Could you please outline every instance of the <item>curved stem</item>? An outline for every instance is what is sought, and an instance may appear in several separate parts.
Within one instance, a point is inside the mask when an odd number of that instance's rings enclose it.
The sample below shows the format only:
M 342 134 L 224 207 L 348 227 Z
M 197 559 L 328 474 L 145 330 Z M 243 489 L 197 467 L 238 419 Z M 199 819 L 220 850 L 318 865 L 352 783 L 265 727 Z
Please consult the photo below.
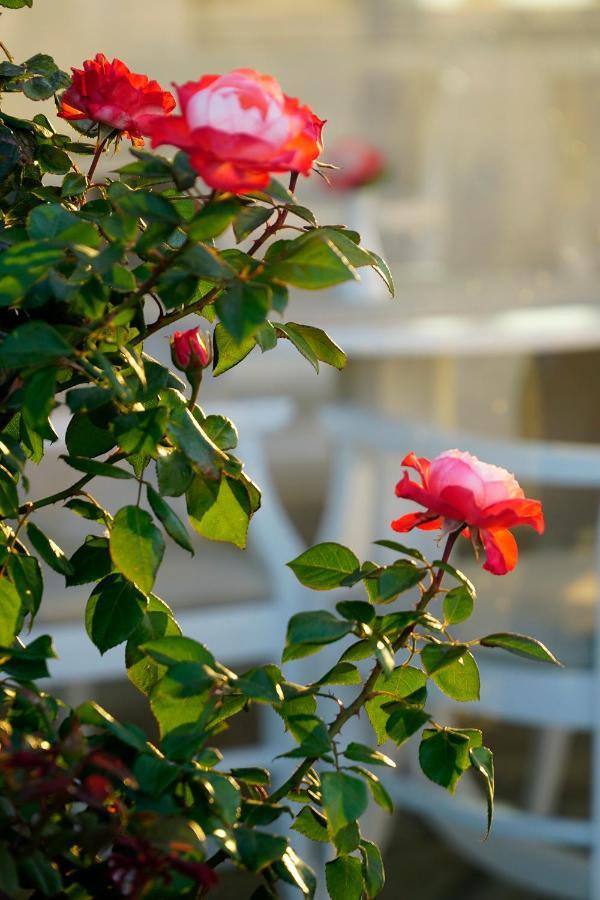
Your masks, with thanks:
M 262 245 L 282 227 L 287 217 L 289 209 L 280 209 L 273 223 L 266 228 L 262 235 L 257 238 L 248 251 L 248 255 L 253 256 Z M 293 194 L 299 176 L 299 172 L 292 172 L 290 176 L 289 187 L 289 191 Z

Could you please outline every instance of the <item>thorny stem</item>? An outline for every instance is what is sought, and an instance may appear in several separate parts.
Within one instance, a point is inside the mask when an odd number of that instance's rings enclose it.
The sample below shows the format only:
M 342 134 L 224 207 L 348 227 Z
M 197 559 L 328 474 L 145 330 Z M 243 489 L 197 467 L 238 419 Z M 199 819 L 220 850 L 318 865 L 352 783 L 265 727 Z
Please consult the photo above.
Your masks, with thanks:
M 361 690 L 352 703 L 342 709 L 328 728 L 329 737 L 333 738 L 353 716 L 358 714 L 369 697 L 379 676 L 382 672 L 381 663 L 376 663 Z M 282 799 L 291 791 L 301 783 L 307 773 L 317 761 L 319 757 L 308 757 L 303 761 L 283 784 L 269 795 L 268 802 L 275 803 Z M 416 605 L 416 609 L 420 611 L 425 609 L 428 604 L 438 592 L 445 572 L 444 567 L 439 567 L 430 587 L 425 591 Z M 466 525 L 462 524 L 448 536 L 441 561 L 447 563 L 455 543 Z M 395 652 L 403 647 L 411 636 L 416 623 L 406 627 L 394 643 Z M 207 861 L 207 865 L 214 868 L 222 863 L 229 856 L 225 850 L 219 850 Z
M 88 184 L 90 184 L 104 148 L 112 133 L 112 132 L 102 140 L 98 141 L 92 160 L 87 176 Z
M 20 515 L 28 515 L 32 512 L 39 509 L 67 499 L 72 496 L 82 493 L 82 488 L 96 476 L 93 474 L 87 474 L 65 489 L 36 501 L 26 503 L 19 507 L 18 511 Z M 108 463 L 116 462 L 124 458 L 124 454 L 119 451 L 110 456 L 106 461 Z M 8 517 L 2 516 L 0 521 Z

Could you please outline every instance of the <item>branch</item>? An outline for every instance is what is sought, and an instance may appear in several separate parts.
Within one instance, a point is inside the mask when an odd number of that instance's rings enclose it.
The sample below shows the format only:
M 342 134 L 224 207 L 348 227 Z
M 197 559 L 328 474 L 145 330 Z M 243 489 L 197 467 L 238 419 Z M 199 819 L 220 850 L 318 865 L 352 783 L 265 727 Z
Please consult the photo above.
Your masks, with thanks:
M 277 217 L 272 224 L 267 227 L 263 233 L 252 245 L 248 251 L 248 255 L 253 256 L 262 245 L 282 227 L 287 217 L 289 209 L 281 209 L 278 213 Z M 299 172 L 292 172 L 290 176 L 289 187 L 289 191 L 293 194 L 299 176 Z

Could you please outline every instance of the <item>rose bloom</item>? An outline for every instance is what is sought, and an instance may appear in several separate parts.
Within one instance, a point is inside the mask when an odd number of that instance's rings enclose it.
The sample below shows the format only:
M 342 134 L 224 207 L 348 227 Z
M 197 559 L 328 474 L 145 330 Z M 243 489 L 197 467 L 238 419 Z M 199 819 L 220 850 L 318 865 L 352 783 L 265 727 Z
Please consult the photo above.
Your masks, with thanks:
M 264 188 L 269 183 L 270 173 L 299 172 L 307 176 L 322 149 L 321 132 L 324 123 L 296 99 L 287 97 L 273 78 L 248 69 L 237 69 L 225 75 L 205 75 L 198 81 L 176 86 L 182 112 L 182 116 L 160 117 L 150 120 L 146 134 L 150 135 L 153 147 L 169 143 L 189 153 L 191 164 L 209 186 L 215 189 L 239 194 Z
M 104 54 L 98 53 L 94 59 L 84 61 L 82 69 L 73 68 L 73 84 L 63 93 L 58 115 L 64 119 L 74 121 L 87 119 L 107 125 L 120 131 L 137 146 L 143 145 L 142 133 L 149 117 L 169 113 L 175 108 L 175 99 L 171 93 L 163 90 L 157 82 L 149 80 L 147 76 L 133 73 L 117 58 L 110 63 Z
M 381 176 L 385 168 L 385 158 L 378 148 L 363 138 L 355 136 L 350 136 L 338 140 L 328 147 L 328 157 L 331 163 L 340 168 L 327 171 L 327 177 L 331 187 L 341 191 L 357 189 L 373 182 Z
M 212 352 L 209 338 L 200 333 L 199 326 L 182 332 L 175 332 L 170 340 L 173 363 L 184 372 L 202 369 L 210 364 L 212 357 Z
M 523 491 L 512 474 L 500 467 L 482 462 L 467 452 L 449 449 L 431 461 L 410 453 L 401 464 L 417 471 L 421 484 L 412 481 L 406 472 L 396 487 L 396 496 L 414 501 L 424 507 L 425 511 L 406 514 L 390 524 L 396 532 L 406 532 L 415 527 L 427 530 L 443 528 L 447 532 L 458 529 L 463 524 L 467 526 L 475 546 L 482 545 L 486 555 L 485 570 L 497 575 L 504 575 L 515 567 L 518 556 L 517 544 L 509 529 L 518 525 L 530 525 L 540 534 L 545 530 L 541 502 L 526 498 Z

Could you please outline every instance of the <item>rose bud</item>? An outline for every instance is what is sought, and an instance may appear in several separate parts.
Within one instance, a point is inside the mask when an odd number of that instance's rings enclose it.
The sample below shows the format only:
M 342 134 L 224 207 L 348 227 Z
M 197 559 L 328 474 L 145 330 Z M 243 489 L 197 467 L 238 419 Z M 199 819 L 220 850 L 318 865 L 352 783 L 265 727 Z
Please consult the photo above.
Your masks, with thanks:
M 416 502 L 425 508 L 424 512 L 409 513 L 392 522 L 391 527 L 398 532 L 407 532 L 416 527 L 425 530 L 443 529 L 448 532 L 467 525 L 475 546 L 482 545 L 486 555 L 485 570 L 497 575 L 503 575 L 515 568 L 518 557 L 517 543 L 509 529 L 518 525 L 530 525 L 540 534 L 545 530 L 541 502 L 527 498 L 513 475 L 503 468 L 482 462 L 467 452 L 449 449 L 431 461 L 410 453 L 401 464 L 417 471 L 421 483 L 413 482 L 406 472 L 396 487 L 396 496 Z
M 120 132 L 136 146 L 144 146 L 142 134 L 149 118 L 170 113 L 175 108 L 175 99 L 171 93 L 163 90 L 156 81 L 149 80 L 147 76 L 131 72 L 125 64 L 116 58 L 111 63 L 101 52 L 93 59 L 84 61 L 82 69 L 73 68 L 73 82 L 62 95 L 58 116 L 70 121 L 89 120 L 105 125 Z
M 212 362 L 212 346 L 210 336 L 200 332 L 200 328 L 196 327 L 182 332 L 175 332 L 170 339 L 171 353 L 173 364 L 180 370 L 184 372 L 189 376 L 193 373 L 200 373 Z
M 335 142 L 328 150 L 328 157 L 332 163 L 339 167 L 327 172 L 327 178 L 331 187 L 340 191 L 353 190 L 371 184 L 381 177 L 385 169 L 385 159 L 380 150 L 368 141 L 359 137 L 346 137 Z
M 321 133 L 324 122 L 296 99 L 287 97 L 273 78 L 250 69 L 237 69 L 225 75 L 205 75 L 196 82 L 189 82 L 177 88 L 182 116 L 161 116 L 148 121 L 146 134 L 150 135 L 153 147 L 168 144 L 181 148 L 190 155 L 190 163 L 208 185 L 217 190 L 239 194 L 262 189 L 268 185 L 271 173 L 299 172 L 307 176 L 322 149 Z

